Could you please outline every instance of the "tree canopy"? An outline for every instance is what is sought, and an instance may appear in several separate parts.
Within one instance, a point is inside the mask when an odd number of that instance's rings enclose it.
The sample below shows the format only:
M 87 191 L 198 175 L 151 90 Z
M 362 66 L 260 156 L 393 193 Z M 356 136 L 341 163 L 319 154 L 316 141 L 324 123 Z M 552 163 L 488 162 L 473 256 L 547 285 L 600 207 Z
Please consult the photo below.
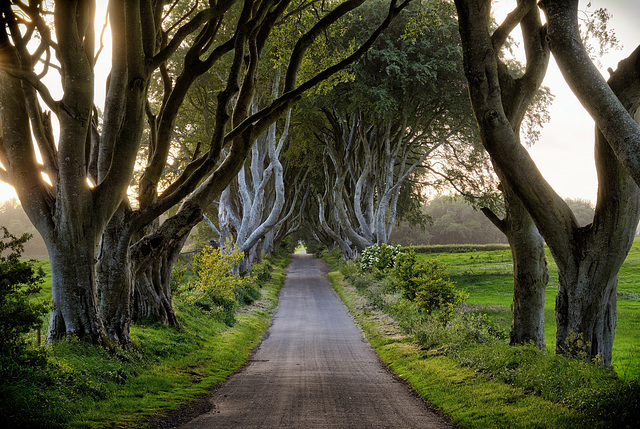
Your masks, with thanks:
M 302 94 L 359 58 L 408 2 L 391 1 L 367 40 L 301 80 L 297 79 L 306 54 L 323 33 L 364 2 L 360 0 L 331 1 L 320 4 L 314 1 L 229 1 L 216 2 L 144 0 L 136 1 L 112 0 L 107 7 L 112 40 L 111 69 L 105 87 L 105 105 L 94 106 L 94 93 L 102 84 L 95 81 L 97 46 L 94 2 L 3 2 L 0 8 L 0 53 L 4 59 L 0 68 L 0 110 L 1 122 L 0 179 L 14 186 L 25 211 L 47 245 L 52 266 L 53 302 L 48 337 L 52 341 L 69 335 L 87 338 L 97 343 L 129 343 L 128 328 L 131 318 L 128 300 L 135 280 L 139 314 L 174 324 L 167 284 L 173 262 L 191 228 L 201 219 L 203 208 L 219 195 L 242 166 L 254 140 L 282 115 Z M 190 159 L 171 183 L 161 182 L 175 149 L 176 120 L 196 80 L 209 72 L 219 76 L 208 134 L 198 136 L 201 151 L 192 149 Z M 257 111 L 252 110 L 263 62 L 270 60 L 263 52 L 278 33 L 273 29 L 312 8 L 312 16 L 294 37 L 286 52 L 281 95 Z M 144 165 L 137 181 L 137 202 L 126 199 L 135 168 Z M 54 98 L 44 78 L 58 78 L 62 91 L 61 99 Z M 158 215 L 179 204 L 178 212 L 158 227 Z

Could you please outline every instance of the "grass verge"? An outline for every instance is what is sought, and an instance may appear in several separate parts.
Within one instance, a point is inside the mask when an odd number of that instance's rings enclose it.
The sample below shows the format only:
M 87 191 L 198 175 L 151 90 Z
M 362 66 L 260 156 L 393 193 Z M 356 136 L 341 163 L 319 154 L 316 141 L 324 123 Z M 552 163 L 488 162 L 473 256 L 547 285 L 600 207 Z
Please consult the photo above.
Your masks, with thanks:
M 418 326 L 421 322 L 402 320 L 398 322 L 379 310 L 381 295 L 370 290 L 378 287 L 370 281 L 354 286 L 338 271 L 333 271 L 328 275 L 335 289 L 365 333 L 372 346 L 395 373 L 406 379 L 425 399 L 463 428 L 587 428 L 636 427 L 638 404 L 629 403 L 638 395 L 637 384 L 626 384 L 620 381 L 612 371 L 572 359 L 546 354 L 531 347 L 510 347 L 503 342 L 486 340 L 492 335 L 479 332 L 489 326 L 482 319 L 469 319 L 479 327 L 471 336 L 460 323 L 453 323 L 447 332 L 434 335 L 432 326 Z M 397 316 L 402 307 L 396 303 Z M 414 308 L 406 313 L 416 314 Z
M 175 299 L 174 305 L 182 329 L 176 330 L 159 324 L 131 326 L 131 335 L 137 349 L 110 351 L 92 346 L 79 341 L 63 342 L 47 348 L 47 365 L 24 369 L 29 373 L 19 373 L 20 369 L 8 375 L 9 381 L 0 383 L 0 427 L 92 428 L 109 427 L 140 427 L 148 417 L 161 414 L 203 397 L 216 385 L 238 370 L 245 362 L 254 346 L 258 344 L 270 322 L 271 316 L 277 305 L 279 291 L 284 283 L 284 267 L 287 261 L 278 260 L 270 280 L 261 287 L 261 298 L 250 306 L 241 308 L 236 316 L 234 325 L 229 326 L 198 308 Z

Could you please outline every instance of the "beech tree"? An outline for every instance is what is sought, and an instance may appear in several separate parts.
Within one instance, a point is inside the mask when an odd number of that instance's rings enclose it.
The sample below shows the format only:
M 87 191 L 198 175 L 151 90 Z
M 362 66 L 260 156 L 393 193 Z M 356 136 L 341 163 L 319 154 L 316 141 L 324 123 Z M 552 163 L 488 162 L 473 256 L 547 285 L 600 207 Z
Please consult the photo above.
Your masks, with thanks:
M 521 101 L 529 92 L 527 86 L 539 80 L 527 81 L 527 73 L 535 69 L 545 49 L 546 37 L 543 28 L 537 24 L 523 28 L 525 41 L 534 49 L 527 52 L 527 72 L 520 81 L 505 80 L 497 51 L 506 36 L 518 23 L 523 24 L 534 17 L 538 20 L 539 11 L 535 1 L 521 0 L 508 18 L 508 24 L 500 27 L 505 31 L 491 34 L 486 26 L 490 16 L 490 2 L 475 0 L 456 0 L 466 76 L 469 84 L 470 96 L 483 144 L 489 153 L 504 184 L 510 188 L 529 213 L 549 247 L 558 267 L 559 275 L 559 288 L 555 311 L 557 323 L 556 348 L 557 353 L 585 354 L 590 358 L 598 358 L 604 365 L 610 365 L 616 320 L 616 297 L 617 273 L 630 248 L 639 216 L 639 192 L 637 186 L 620 164 L 600 129 L 596 129 L 595 144 L 599 189 L 593 223 L 585 227 L 579 226 L 570 208 L 555 192 L 544 179 L 520 141 L 511 119 L 518 108 L 526 108 L 527 104 Z M 637 100 L 637 78 L 632 61 L 621 63 L 609 81 L 609 87 L 622 100 Z M 635 115 L 635 104 L 627 102 L 626 106 Z M 580 40 L 577 36 L 568 43 L 576 44 Z
M 505 234 L 509 243 L 513 259 L 514 293 L 512 308 L 513 317 L 509 340 L 512 345 L 532 343 L 541 349 L 545 349 L 544 318 L 545 290 L 549 279 L 549 275 L 544 248 L 544 241 L 533 220 L 505 177 L 499 165 L 494 162 L 494 168 L 501 182 L 500 188 L 504 197 L 505 209 L 505 216 L 501 219 L 488 208 L 483 206 L 482 211 L 496 227 Z M 549 51 L 544 39 L 540 15 L 536 8 L 530 9 L 517 9 L 492 33 L 491 38 L 497 56 L 495 60 L 497 65 L 502 92 L 502 104 L 515 138 L 519 145 L 521 125 L 539 90 L 548 65 Z M 515 77 L 498 55 L 510 32 L 519 23 L 522 31 L 527 60 L 526 68 L 521 76 Z
M 396 220 L 398 201 L 403 184 L 426 160 L 441 155 L 442 146 L 473 144 L 473 130 L 459 53 L 453 6 L 447 2 L 431 3 L 421 2 L 405 13 L 352 70 L 352 80 L 336 85 L 329 93 L 316 96 L 313 102 L 323 113 L 315 118 L 315 137 L 325 148 L 324 173 L 324 191 L 317 199 L 320 228 L 338 243 L 346 256 L 352 256 L 372 244 L 386 243 Z M 374 5 L 351 29 L 366 34 L 369 18 L 378 12 Z
M 238 176 L 223 192 L 218 203 L 214 203 L 217 207 L 217 225 L 211 221 L 207 221 L 217 240 L 221 244 L 231 237 L 245 254 L 240 270 L 249 270 L 252 263 L 261 260 L 264 255 L 270 255 L 277 251 L 281 242 L 300 228 L 307 200 L 310 194 L 309 188 L 305 188 L 305 172 L 300 169 L 292 172 L 288 161 L 280 159 L 283 141 L 282 135 L 276 142 L 275 133 L 275 124 L 272 124 L 267 135 L 262 137 L 255 143 L 250 157 Z
M 273 237 L 271 231 L 284 216 L 283 211 L 286 203 L 285 199 L 284 168 L 281 161 L 281 154 L 287 139 L 291 112 L 289 110 L 278 138 L 277 122 L 273 123 L 266 132 L 262 134 L 254 144 L 247 161 L 238 174 L 236 180 L 224 190 L 218 205 L 219 243 L 224 243 L 227 238 L 233 238 L 239 249 L 245 253 L 242 269 L 249 269 L 253 261 L 261 257 L 264 245 L 268 248 Z M 279 87 L 279 73 L 277 72 L 273 84 L 273 97 L 277 98 Z M 259 249 L 257 245 L 259 241 L 265 241 Z
M 325 176 L 325 195 L 319 198 L 319 203 L 323 209 L 320 214 L 331 211 L 336 226 L 345 233 L 342 240 L 346 245 L 353 246 L 353 253 L 358 253 L 370 245 L 386 243 L 396 221 L 397 205 L 402 184 L 411 174 L 429 155 L 433 155 L 450 136 L 449 132 L 439 140 L 431 141 L 427 138 L 422 139 L 418 130 L 408 125 L 409 118 L 405 117 L 396 122 L 391 121 L 380 124 L 367 123 L 363 118 L 351 117 L 340 119 L 326 110 L 326 115 L 332 129 L 322 137 L 326 145 Z M 340 234 L 329 224 L 324 216 L 320 216 L 321 225 L 324 230 L 333 229 L 336 236 Z
M 331 3 L 329 11 L 319 7 L 319 17 L 300 37 L 288 57 L 282 95 L 259 112 L 250 112 L 251 102 L 256 91 L 255 78 L 261 54 L 274 26 L 297 10 L 316 3 L 269 0 L 257 2 L 250 1 L 194 2 L 178 20 L 168 20 L 171 9 L 185 2 L 111 0 L 108 7 L 112 41 L 112 60 L 102 117 L 94 105 L 96 48 L 94 26 L 95 2 L 64 1 L 3 2 L 1 6 L 0 51 L 4 59 L 0 68 L 1 164 L 0 179 L 14 186 L 24 209 L 47 244 L 51 261 L 53 302 L 48 337 L 50 341 L 73 335 L 103 344 L 111 340 L 128 345 L 132 278 L 136 279 L 140 310 L 171 323 L 170 295 L 166 294 L 171 267 L 190 229 L 201 219 L 203 208 L 218 196 L 240 169 L 253 142 L 306 91 L 358 58 L 407 3 L 392 1 L 379 27 L 351 54 L 321 70 L 298 85 L 297 77 L 301 59 L 322 32 L 365 1 L 353 0 Z M 165 189 L 157 187 L 170 149 L 175 118 L 193 81 L 224 58 L 229 58 L 224 87 L 218 94 L 213 135 L 200 155 Z M 147 120 L 148 124 L 148 158 L 140 186 L 137 206 L 125 201 Z M 130 248 L 131 238 L 175 204 L 181 204 L 180 211 L 156 229 L 151 229 Z M 156 72 L 161 76 L 164 92 L 159 112 L 149 108 L 148 87 Z M 63 97 L 56 101 L 42 79 L 53 70 L 59 72 Z M 186 45 L 183 67 L 173 78 L 168 72 L 167 61 Z M 96 262 L 98 244 L 102 242 L 100 304 L 98 298 Z M 59 136 L 55 136 L 50 113 L 59 121 Z M 118 216 L 106 234 L 106 226 L 116 211 Z M 49 6 L 53 9 L 53 24 L 48 21 Z M 43 111 L 41 99 L 51 113 Z M 40 165 L 36 153 L 43 157 Z
M 111 100 L 105 107 L 102 133 L 96 127 L 97 116 L 93 106 L 94 88 L 93 68 L 95 59 L 94 6 L 90 1 L 82 3 L 57 1 L 53 13 L 54 35 L 47 25 L 43 3 L 3 2 L 1 8 L 0 49 L 4 59 L 0 76 L 0 109 L 2 120 L 2 178 L 14 187 L 25 210 L 47 244 L 52 268 L 52 307 L 48 338 L 55 339 L 70 334 L 89 337 L 95 342 L 106 343 L 106 332 L 98 312 L 95 276 L 96 250 L 102 231 L 124 196 L 130 180 L 143 128 L 145 91 L 152 70 L 157 66 L 155 20 L 151 9 L 141 8 L 137 2 L 113 2 L 111 8 L 114 54 L 114 67 L 109 86 Z M 52 56 L 58 59 L 63 95 L 60 100 L 55 100 L 35 69 L 42 60 L 45 74 L 52 66 Z M 49 114 L 42 111 L 40 97 L 60 123 L 60 135 L 55 140 Z M 42 165 L 38 164 L 32 138 L 32 133 L 43 161 Z M 31 50 L 28 43 L 39 35 L 36 48 Z M 49 184 L 40 173 L 46 172 Z M 93 157 L 97 162 L 92 165 L 88 161 Z
M 216 124 L 220 115 L 230 122 L 223 122 L 233 128 L 225 135 L 222 128 L 214 132 L 214 139 L 221 139 L 219 144 L 211 145 L 220 148 L 230 143 L 226 158 L 218 166 L 184 201 L 177 213 L 166 221 L 158 228 L 131 246 L 131 253 L 137 276 L 153 263 L 162 265 L 150 271 L 152 275 L 142 279 L 150 291 L 157 290 L 170 291 L 169 282 L 171 269 L 190 231 L 202 218 L 202 211 L 217 198 L 240 169 L 253 143 L 279 117 L 308 90 L 359 58 L 372 44 L 381 33 L 410 1 L 399 4 L 392 0 L 384 19 L 365 41 L 343 59 L 319 71 L 315 70 L 309 78 L 298 85 L 297 78 L 303 58 L 318 37 L 341 17 L 361 4 L 363 0 L 341 2 L 323 17 L 312 24 L 308 30 L 299 37 L 290 52 L 285 69 L 281 96 L 257 112 L 251 112 L 252 101 L 256 91 L 256 79 L 260 55 L 266 44 L 265 33 L 253 32 L 247 42 L 250 48 L 254 42 L 259 49 L 253 53 L 254 62 L 247 65 L 241 85 L 236 86 L 239 91 L 231 115 L 221 115 L 219 99 L 217 105 Z M 231 70 L 242 70 L 239 66 L 246 59 L 241 50 L 236 49 Z M 277 15 L 267 15 L 270 28 L 278 22 Z M 285 10 L 276 9 L 281 15 Z

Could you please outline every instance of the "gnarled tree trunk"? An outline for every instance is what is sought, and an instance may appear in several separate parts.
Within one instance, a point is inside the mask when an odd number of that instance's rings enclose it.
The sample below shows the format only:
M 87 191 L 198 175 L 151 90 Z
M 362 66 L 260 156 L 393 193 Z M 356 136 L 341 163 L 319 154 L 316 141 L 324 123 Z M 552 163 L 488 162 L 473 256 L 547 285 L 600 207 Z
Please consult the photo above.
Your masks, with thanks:
M 130 222 L 129 218 L 130 210 L 123 203 L 114 215 L 103 232 L 98 256 L 97 271 L 97 278 L 99 301 L 102 317 L 109 339 L 117 344 L 125 346 L 130 344 L 129 330 L 131 322 L 131 315 L 133 287 L 129 247 L 131 239 Z
M 179 212 L 130 247 L 135 285 L 134 289 L 133 318 L 140 321 L 156 321 L 172 326 L 179 326 L 176 316 L 171 304 L 172 296 L 170 285 L 172 269 L 178 258 L 181 250 L 192 228 L 202 220 L 202 210 L 199 206 L 191 204 L 183 204 Z
M 557 330 L 556 351 L 597 359 L 604 365 L 611 365 L 616 312 L 615 307 L 617 273 L 630 248 L 639 217 L 640 193 L 632 178 L 624 170 L 601 132 L 596 132 L 596 165 L 598 173 L 598 199 L 593 223 L 586 227 L 579 227 L 571 210 L 546 182 L 522 145 L 509 120 L 510 109 L 504 106 L 503 92 L 524 95 L 524 89 L 531 84 L 529 75 L 539 61 L 535 52 L 541 50 L 546 42 L 541 36 L 541 26 L 536 3 L 531 0 L 519 1 L 515 16 L 521 16 L 526 44 L 529 48 L 527 71 L 520 80 L 509 80 L 495 50 L 500 44 L 488 34 L 487 24 L 490 13 L 490 3 L 475 0 L 456 0 L 465 67 L 473 106 L 480 130 L 483 144 L 509 185 L 531 215 L 538 229 L 545 239 L 558 266 L 559 288 L 556 309 Z M 633 117 L 637 112 L 640 96 L 640 77 L 635 66 L 639 52 L 635 52 L 629 61 L 622 62 L 609 81 L 610 87 Z M 499 29 L 508 30 L 514 26 L 509 25 Z
M 514 292 L 512 308 L 513 318 L 510 333 L 510 345 L 534 344 L 540 349 L 545 350 L 544 321 L 545 291 L 549 279 L 549 275 L 544 248 L 544 241 L 532 219 L 519 200 L 508 187 L 503 185 L 503 194 L 505 198 L 506 217 L 500 221 L 490 210 L 483 208 L 485 214 L 507 237 L 511 251 L 513 263 L 513 274 Z
M 556 257 L 559 276 L 559 288 L 556 300 L 556 317 L 557 325 L 556 350 L 560 353 L 583 355 L 598 360 L 605 365 L 610 365 L 616 324 L 617 275 L 631 247 L 640 215 L 640 190 L 621 165 L 601 132 L 596 130 L 596 163 L 599 181 L 598 200 L 593 223 L 586 227 L 573 229 L 574 237 L 564 258 Z M 640 96 L 640 79 L 624 87 Z M 552 248 L 552 252 L 557 252 L 556 243 Z M 619 90 L 616 84 L 612 83 L 615 90 Z
M 90 225 L 83 224 L 84 228 L 79 228 L 75 218 L 65 221 L 61 220 L 56 231 L 58 238 L 54 240 L 47 240 L 52 276 L 52 305 L 47 340 L 51 341 L 72 336 L 88 339 L 97 344 L 107 344 L 107 338 L 100 314 L 96 289 L 96 276 L 95 267 L 96 243 L 95 232 Z

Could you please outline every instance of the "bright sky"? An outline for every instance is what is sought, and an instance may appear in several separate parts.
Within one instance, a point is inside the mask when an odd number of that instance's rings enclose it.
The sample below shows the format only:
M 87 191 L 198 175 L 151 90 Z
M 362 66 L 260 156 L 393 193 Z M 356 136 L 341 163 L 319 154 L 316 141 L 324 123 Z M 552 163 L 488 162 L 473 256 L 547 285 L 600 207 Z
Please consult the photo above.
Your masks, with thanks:
M 552 58 L 544 83 L 556 97 L 550 111 L 552 121 L 545 126 L 539 142 L 529 150 L 531 154 L 546 179 L 562 197 L 589 199 L 595 203 L 597 191 L 597 181 L 593 156 L 594 128 L 593 121 L 580 104 L 566 84 Z M 619 61 L 627 57 L 640 43 L 640 3 L 636 0 L 592 0 L 592 9 L 607 8 L 612 15 L 610 23 L 624 49 L 611 51 L 601 62 L 605 70 L 609 67 L 615 69 Z M 496 17 L 499 21 L 510 11 L 515 0 L 494 0 Z M 104 89 L 99 87 L 105 82 L 104 74 L 108 69 L 108 65 L 98 65 L 96 75 L 97 87 L 101 89 L 97 95 L 97 105 L 102 105 Z M 0 201 L 16 196 L 13 189 L 0 181 Z M 105 1 L 97 1 L 100 8 L 97 21 L 103 21 Z M 105 46 L 102 56 L 103 62 L 109 54 L 110 46 Z M 588 1 L 582 0 L 580 8 L 585 9 Z M 97 24 L 99 32 L 102 24 Z
M 528 150 L 546 179 L 561 197 L 568 198 L 580 198 L 590 200 L 595 204 L 597 192 L 597 181 L 594 158 L 594 122 L 573 94 L 565 82 L 552 57 L 544 83 L 556 97 L 550 110 L 551 120 L 543 129 L 539 142 Z M 592 0 L 590 11 L 605 7 L 612 15 L 609 26 L 613 29 L 623 48 L 622 50 L 613 50 L 601 60 L 604 70 L 603 75 L 608 78 L 607 68 L 616 69 L 619 61 L 629 56 L 640 43 L 640 3 L 636 0 Z M 497 20 L 503 18 L 515 2 L 511 0 L 497 0 L 494 7 Z M 584 0 L 580 2 L 580 9 L 585 9 L 588 2 Z
M 108 26 L 103 39 L 104 46 L 99 56 L 94 70 L 96 86 L 95 103 L 98 107 L 102 108 L 104 104 L 106 79 L 110 70 L 111 52 L 111 42 L 110 29 Z M 96 0 L 96 16 L 95 20 L 96 36 L 96 53 L 100 46 L 100 36 L 105 20 L 106 14 L 107 0 Z M 54 70 L 51 70 L 51 75 L 44 78 L 46 84 L 54 99 L 60 99 L 62 95 L 59 76 Z M 0 181 L 0 202 L 12 198 L 18 198 L 12 187 Z M 54 134 L 58 132 L 56 116 L 52 115 Z M 46 108 L 44 104 L 42 108 Z

